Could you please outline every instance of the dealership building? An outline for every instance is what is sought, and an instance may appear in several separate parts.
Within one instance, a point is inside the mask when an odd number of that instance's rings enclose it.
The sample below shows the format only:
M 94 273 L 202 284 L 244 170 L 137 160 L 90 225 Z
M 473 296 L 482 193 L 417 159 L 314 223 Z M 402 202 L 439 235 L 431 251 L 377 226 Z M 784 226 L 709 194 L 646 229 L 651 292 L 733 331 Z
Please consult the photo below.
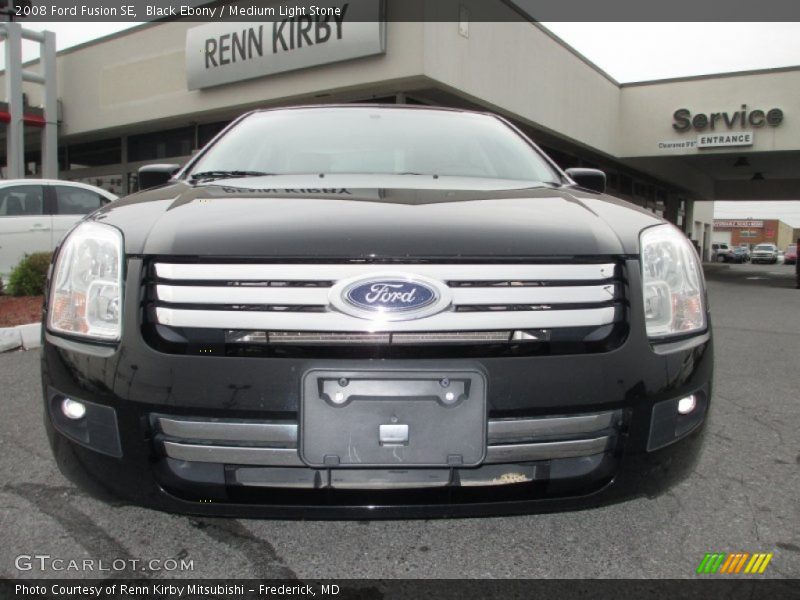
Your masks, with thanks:
M 735 246 L 746 245 L 750 247 L 763 243 L 771 243 L 776 245 L 780 250 L 784 250 L 788 245 L 795 243 L 800 236 L 800 229 L 795 229 L 788 224 L 776 219 L 715 219 L 713 225 L 713 241 Z
M 682 227 L 707 256 L 710 249 L 713 221 L 711 200 L 800 200 L 800 67 L 621 84 L 524 14 L 510 1 L 497 3 L 505 21 L 482 21 L 487 0 L 446 0 L 430 4 L 419 0 L 335 0 L 326 5 L 343 9 L 343 16 L 276 15 L 259 22 L 173 20 L 149 23 L 57 53 L 56 63 L 59 116 L 59 171 L 62 178 L 97 184 L 121 195 L 135 189 L 138 167 L 155 162 L 184 162 L 238 115 L 251 109 L 313 103 L 371 102 L 456 107 L 492 111 L 510 119 L 542 146 L 562 167 L 597 167 L 607 172 L 609 193 L 650 209 Z M 25 82 L 25 164 L 32 177 L 41 172 L 40 132 L 41 88 Z M 24 68 L 35 73 L 39 67 L 35 61 Z M 0 136 L 5 132 L 0 105 Z M 0 154 L 5 154 L 5 140 L 0 139 Z

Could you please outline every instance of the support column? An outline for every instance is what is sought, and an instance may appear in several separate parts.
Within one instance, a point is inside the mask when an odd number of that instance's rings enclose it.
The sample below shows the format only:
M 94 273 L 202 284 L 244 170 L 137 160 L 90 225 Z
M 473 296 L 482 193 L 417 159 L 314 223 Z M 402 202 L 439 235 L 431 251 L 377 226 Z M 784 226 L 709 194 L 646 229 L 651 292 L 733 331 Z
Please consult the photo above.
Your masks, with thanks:
M 694 200 L 685 199 L 685 209 L 683 229 L 687 236 L 693 237 L 694 233 Z
M 44 78 L 43 93 L 43 103 L 45 124 L 42 134 L 42 178 L 57 179 L 59 175 L 58 166 L 58 115 L 56 65 L 56 41 L 54 32 L 46 31 L 43 34 L 43 40 L 41 45 L 40 60 L 42 67 L 42 74 Z
M 21 26 L 16 23 L 4 23 L 5 33 L 5 65 L 6 97 L 9 109 L 10 122 L 8 124 L 6 133 L 7 141 L 6 153 L 7 157 L 6 176 L 9 179 L 23 178 L 25 174 L 24 155 L 24 130 L 22 93 Z

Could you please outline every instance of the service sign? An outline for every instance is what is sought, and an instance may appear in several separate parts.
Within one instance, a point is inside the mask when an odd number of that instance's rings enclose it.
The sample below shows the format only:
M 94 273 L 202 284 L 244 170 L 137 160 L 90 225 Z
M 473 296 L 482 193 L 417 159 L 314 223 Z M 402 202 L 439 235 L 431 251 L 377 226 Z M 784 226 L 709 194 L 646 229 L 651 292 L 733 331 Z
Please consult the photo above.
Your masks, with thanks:
M 285 4 L 260 7 L 261 12 L 274 20 L 262 22 L 228 21 L 208 24 L 189 29 L 186 38 L 186 71 L 188 88 L 193 90 L 290 71 L 384 53 L 385 37 L 384 0 L 321 0 L 318 4 L 287 8 Z M 235 10 L 236 5 L 225 5 L 230 10 Z

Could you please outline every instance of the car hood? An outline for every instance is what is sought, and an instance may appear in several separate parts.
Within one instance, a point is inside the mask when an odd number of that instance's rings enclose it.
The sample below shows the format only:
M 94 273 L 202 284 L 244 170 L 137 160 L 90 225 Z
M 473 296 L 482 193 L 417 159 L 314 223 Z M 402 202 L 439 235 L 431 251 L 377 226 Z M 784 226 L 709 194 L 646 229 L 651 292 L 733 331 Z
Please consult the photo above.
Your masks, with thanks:
M 404 181 L 403 187 L 365 187 L 369 180 L 328 178 L 321 189 L 319 180 L 254 178 L 220 181 L 196 186 L 183 182 L 129 196 L 96 213 L 94 218 L 122 229 L 128 254 L 303 259 L 380 259 L 439 258 L 443 259 L 605 256 L 638 253 L 638 233 L 645 227 L 664 222 L 650 213 L 618 199 L 572 188 L 556 188 L 549 186 L 502 189 L 484 182 L 467 190 L 465 182 L 435 182 Z

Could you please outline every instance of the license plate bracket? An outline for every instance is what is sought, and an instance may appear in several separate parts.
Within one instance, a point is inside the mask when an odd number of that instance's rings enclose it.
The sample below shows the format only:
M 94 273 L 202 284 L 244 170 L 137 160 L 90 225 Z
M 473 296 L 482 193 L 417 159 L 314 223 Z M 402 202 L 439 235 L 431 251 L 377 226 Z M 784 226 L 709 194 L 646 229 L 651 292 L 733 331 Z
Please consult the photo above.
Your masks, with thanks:
M 317 468 L 369 467 L 463 467 L 476 466 L 484 460 L 486 451 L 486 378 L 478 369 L 416 370 L 369 370 L 347 371 L 331 369 L 311 369 L 303 376 L 300 409 L 299 454 L 304 463 Z

